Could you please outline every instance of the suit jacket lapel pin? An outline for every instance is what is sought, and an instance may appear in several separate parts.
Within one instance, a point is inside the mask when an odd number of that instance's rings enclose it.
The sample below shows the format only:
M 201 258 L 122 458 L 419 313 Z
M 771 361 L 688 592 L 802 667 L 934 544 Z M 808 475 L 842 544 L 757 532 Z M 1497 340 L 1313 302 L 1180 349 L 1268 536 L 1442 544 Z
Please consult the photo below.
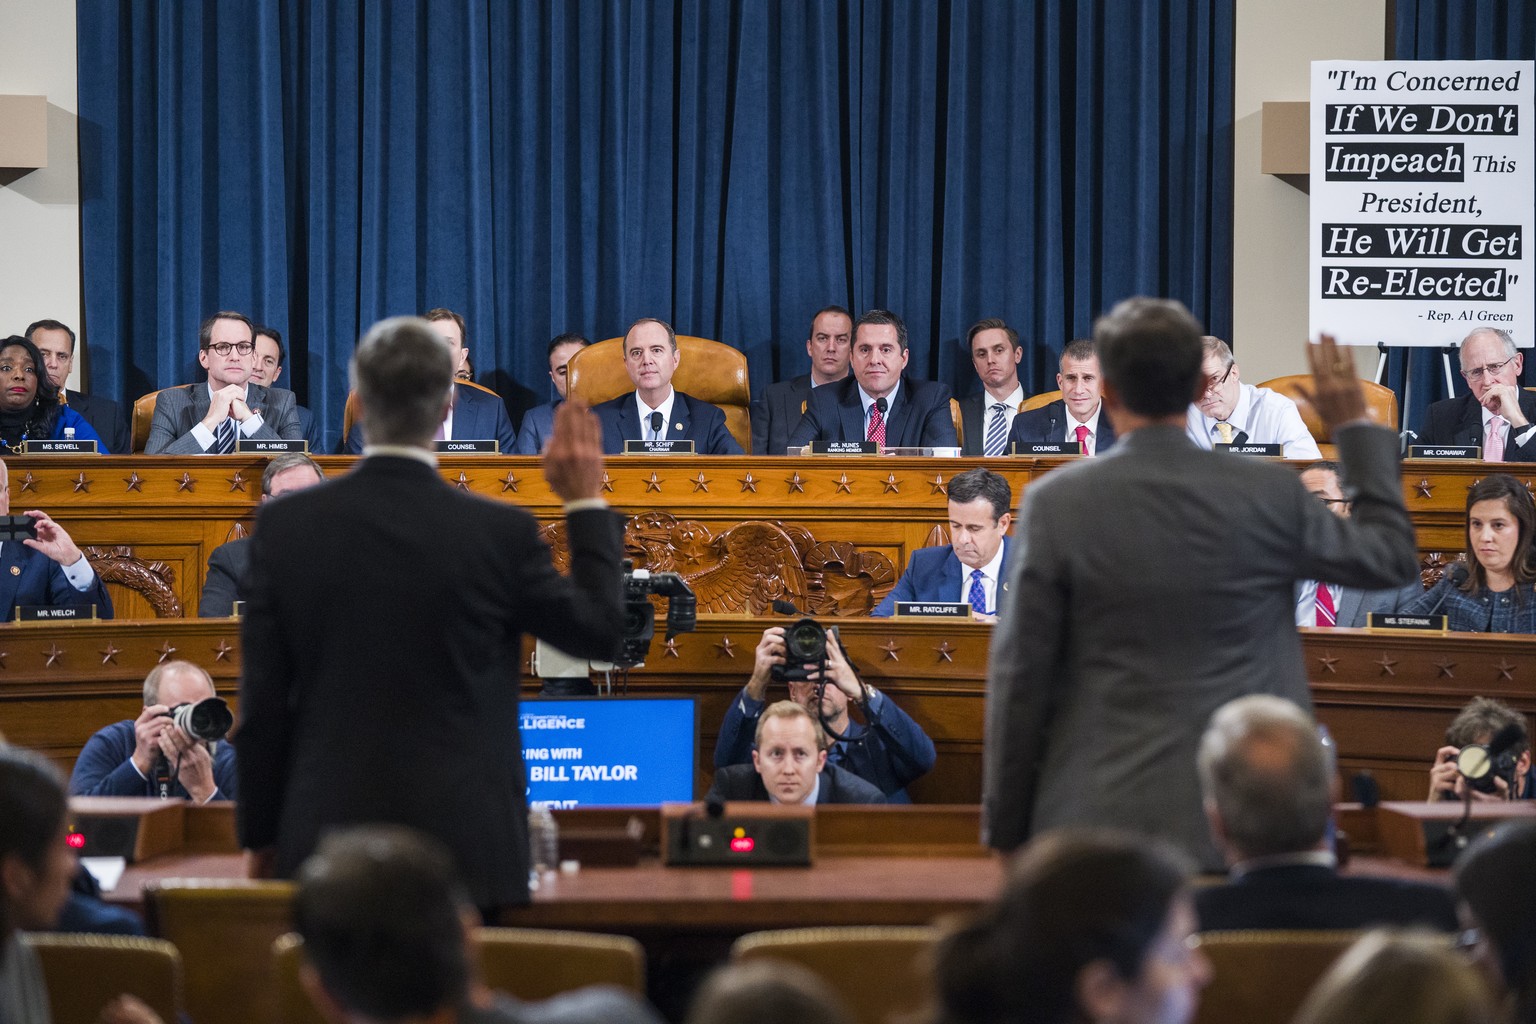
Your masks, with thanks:
M 683 425 L 680 421 L 673 424 L 673 429 L 680 431 L 684 429 Z
M 10 571 L 13 576 L 19 576 L 21 572 L 20 566 L 15 565 L 10 566 Z

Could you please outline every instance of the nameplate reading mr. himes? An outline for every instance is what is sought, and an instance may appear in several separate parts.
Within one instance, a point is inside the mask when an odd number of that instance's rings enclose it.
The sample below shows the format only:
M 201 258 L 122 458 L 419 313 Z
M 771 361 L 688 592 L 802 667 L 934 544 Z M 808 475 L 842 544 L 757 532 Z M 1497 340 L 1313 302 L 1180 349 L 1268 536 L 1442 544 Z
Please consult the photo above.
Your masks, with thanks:
M 301 439 L 261 439 L 239 438 L 236 444 L 236 452 L 244 454 L 308 453 L 308 441 Z

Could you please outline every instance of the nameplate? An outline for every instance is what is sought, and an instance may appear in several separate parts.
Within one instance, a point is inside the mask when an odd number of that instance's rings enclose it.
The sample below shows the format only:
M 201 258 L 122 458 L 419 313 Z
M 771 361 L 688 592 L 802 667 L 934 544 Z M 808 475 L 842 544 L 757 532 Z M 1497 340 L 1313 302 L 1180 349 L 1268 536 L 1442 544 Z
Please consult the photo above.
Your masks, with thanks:
M 1373 612 L 1367 614 L 1367 629 L 1405 630 L 1444 633 L 1448 631 L 1448 618 L 1445 614 L 1423 615 L 1388 614 Z
M 1418 445 L 1410 445 L 1409 450 L 1409 458 L 1480 460 L 1482 456 L 1480 446 Z
M 1283 444 L 1213 444 L 1213 450 L 1228 452 L 1232 454 L 1254 456 L 1283 457 Z
M 964 602 L 911 602 L 897 601 L 895 605 L 895 615 L 900 617 L 949 618 L 968 619 L 971 615 L 971 606 Z
M 236 600 L 232 602 L 232 611 L 231 616 L 235 618 L 243 618 L 246 602 L 243 600 Z
M 810 452 L 814 455 L 838 455 L 843 456 L 876 455 L 880 452 L 877 442 L 864 440 L 866 441 L 813 441 L 810 446 Z
M 688 439 L 664 440 L 652 440 L 628 439 L 624 443 L 624 454 L 655 455 L 695 455 L 695 441 Z
M 16 621 L 25 622 L 76 620 L 90 620 L 96 618 L 96 606 L 92 604 L 80 606 L 18 606 Z
M 241 437 L 236 442 L 236 452 L 242 454 L 263 454 L 308 453 L 308 441 L 301 439 L 254 439 Z
M 1013 442 L 1011 448 L 1011 454 L 1015 455 L 1060 456 L 1080 456 L 1082 452 L 1080 446 L 1077 442 L 1057 441 L 1059 442 Z
M 98 454 L 98 443 L 94 440 L 29 440 L 23 443 L 23 454 Z
M 499 454 L 499 442 L 495 439 L 456 439 L 452 440 L 435 440 L 435 450 L 441 454 Z

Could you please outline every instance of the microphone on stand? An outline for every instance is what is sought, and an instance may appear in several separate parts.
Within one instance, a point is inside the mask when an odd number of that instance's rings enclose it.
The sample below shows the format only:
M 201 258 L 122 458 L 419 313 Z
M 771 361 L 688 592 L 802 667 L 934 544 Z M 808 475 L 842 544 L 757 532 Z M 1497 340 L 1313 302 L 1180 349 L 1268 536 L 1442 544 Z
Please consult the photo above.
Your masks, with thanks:
M 649 423 L 655 439 L 661 439 L 663 435 L 662 433 L 665 422 L 664 418 L 659 410 L 650 414 L 649 419 Z

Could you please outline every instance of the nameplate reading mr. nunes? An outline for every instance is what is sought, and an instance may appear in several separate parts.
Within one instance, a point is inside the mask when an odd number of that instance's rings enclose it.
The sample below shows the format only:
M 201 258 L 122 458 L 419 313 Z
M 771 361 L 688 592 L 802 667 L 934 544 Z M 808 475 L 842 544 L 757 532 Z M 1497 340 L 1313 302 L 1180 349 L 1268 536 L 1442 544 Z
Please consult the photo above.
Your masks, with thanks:
M 1448 616 L 1443 614 L 1421 615 L 1388 614 L 1373 612 L 1367 614 L 1367 629 L 1407 630 L 1445 633 L 1448 629 Z
M 28 440 L 23 443 L 23 454 L 98 454 L 98 444 L 95 440 L 69 439 L 67 440 Z
M 1223 444 L 1217 443 L 1212 446 L 1214 450 L 1228 452 L 1233 454 L 1253 456 L 1282 457 L 1284 453 L 1282 444 Z
M 1447 459 L 1478 460 L 1482 458 L 1481 447 L 1476 445 L 1459 446 L 1445 445 L 1410 445 L 1409 450 L 1409 459 Z
M 657 455 L 695 455 L 695 442 L 691 439 L 657 440 L 627 439 L 625 443 L 624 454 Z
M 79 606 L 18 606 L 16 621 L 24 622 L 78 620 L 92 620 L 96 618 L 96 608 L 94 604 Z
M 878 455 L 878 444 L 873 441 L 813 441 L 810 446 L 811 455 L 842 455 L 846 456 L 863 455 Z
M 895 615 L 901 617 L 970 618 L 972 607 L 966 602 L 909 602 L 897 601 L 895 605 Z
M 452 440 L 435 440 L 435 450 L 441 454 L 499 454 L 499 442 L 495 439 L 456 439 Z
M 262 439 L 238 438 L 236 445 L 236 452 L 242 454 L 263 454 L 308 453 L 308 441 L 301 439 Z
M 1011 454 L 1018 456 L 1080 456 L 1082 453 L 1080 445 L 1076 442 L 1056 441 L 1058 442 L 1012 442 Z

